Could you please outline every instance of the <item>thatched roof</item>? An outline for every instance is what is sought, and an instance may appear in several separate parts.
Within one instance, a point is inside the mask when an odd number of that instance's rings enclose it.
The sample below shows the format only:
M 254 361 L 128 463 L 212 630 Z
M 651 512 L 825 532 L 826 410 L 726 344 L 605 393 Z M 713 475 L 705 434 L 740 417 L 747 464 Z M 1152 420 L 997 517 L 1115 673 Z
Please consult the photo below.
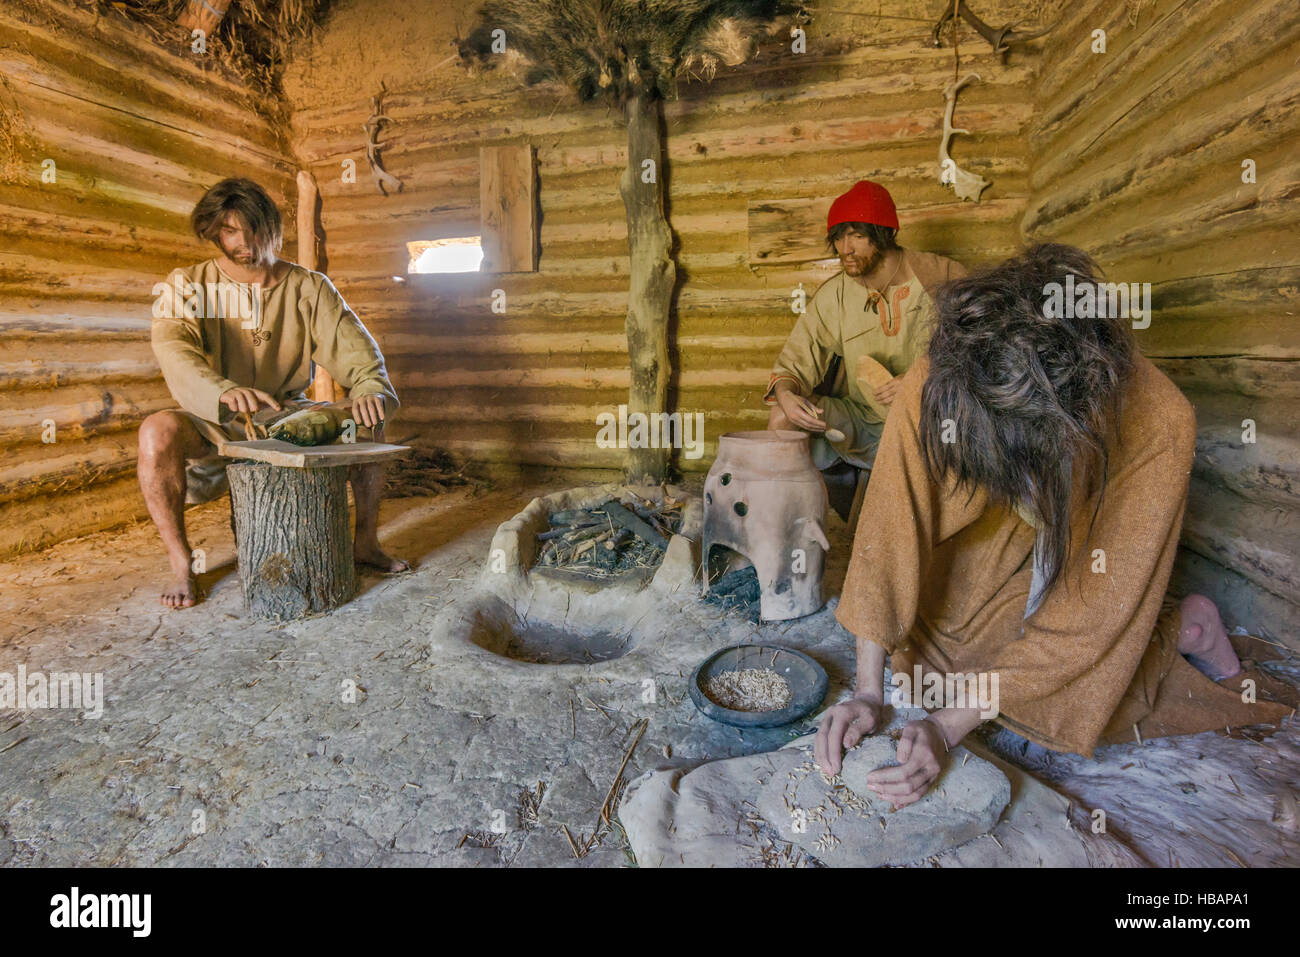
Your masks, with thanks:
M 279 94 L 281 72 L 288 59 L 291 45 L 308 36 L 324 18 L 335 0 L 234 0 L 222 21 L 208 41 L 209 53 L 223 60 L 255 88 L 269 94 Z M 148 26 L 161 41 L 177 41 L 189 46 L 190 34 L 176 22 L 189 0 L 91 0 L 103 15 L 115 11 Z
M 507 65 L 516 68 L 528 85 L 555 80 L 573 89 L 582 101 L 603 98 L 620 103 L 644 89 L 665 97 L 677 80 L 690 76 L 711 77 L 720 65 L 737 65 L 752 57 L 761 39 L 787 33 L 791 24 L 809 19 L 803 3 L 793 0 L 487 0 L 479 10 L 475 28 L 458 46 L 464 61 L 488 66 Z M 500 30 L 505 30 L 505 53 L 494 52 L 493 44 L 501 38 Z

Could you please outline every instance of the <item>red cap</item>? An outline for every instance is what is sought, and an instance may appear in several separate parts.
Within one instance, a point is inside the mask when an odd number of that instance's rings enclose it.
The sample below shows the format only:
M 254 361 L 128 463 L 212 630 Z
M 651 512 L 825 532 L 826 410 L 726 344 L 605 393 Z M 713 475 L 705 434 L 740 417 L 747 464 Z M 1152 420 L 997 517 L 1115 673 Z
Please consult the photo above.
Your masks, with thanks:
M 895 205 L 888 191 L 881 185 L 868 181 L 859 181 L 832 203 L 827 218 L 827 232 L 842 222 L 863 222 L 898 229 L 899 222 Z

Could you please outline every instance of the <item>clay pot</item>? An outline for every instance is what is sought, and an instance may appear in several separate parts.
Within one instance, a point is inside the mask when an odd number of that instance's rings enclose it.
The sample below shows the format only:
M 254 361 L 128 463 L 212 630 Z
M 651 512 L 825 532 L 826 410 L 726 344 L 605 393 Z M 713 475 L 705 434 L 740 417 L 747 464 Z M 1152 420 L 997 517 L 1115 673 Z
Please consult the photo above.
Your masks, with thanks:
M 827 498 L 825 483 L 811 459 L 808 433 L 784 430 L 727 433 L 720 437 L 718 454 L 704 484 L 704 519 L 702 543 L 705 589 L 707 594 L 709 550 L 715 545 L 729 547 L 749 559 L 756 568 L 760 589 L 760 613 L 762 620 L 785 620 L 810 615 L 822 607 L 821 583 L 828 542 L 823 527 Z

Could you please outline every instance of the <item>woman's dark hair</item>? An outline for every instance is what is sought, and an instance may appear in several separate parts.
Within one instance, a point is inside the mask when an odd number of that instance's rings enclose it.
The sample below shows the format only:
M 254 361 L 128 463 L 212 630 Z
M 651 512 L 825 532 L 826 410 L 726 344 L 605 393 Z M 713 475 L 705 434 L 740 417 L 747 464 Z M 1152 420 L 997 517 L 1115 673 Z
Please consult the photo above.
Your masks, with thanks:
M 1043 593 L 1057 581 L 1071 554 L 1070 525 L 1074 480 L 1089 500 L 1095 495 L 1094 522 L 1108 481 L 1109 451 L 1117 440 L 1123 389 L 1133 369 L 1135 347 L 1127 316 L 1073 318 L 1073 309 L 1047 309 L 1049 295 L 1059 296 L 1070 273 L 1076 287 L 1100 281 L 1100 267 L 1081 249 L 1059 244 L 1038 244 L 1002 264 L 942 285 L 936 291 L 937 323 L 929 347 L 929 373 L 923 387 L 920 438 L 930 479 L 955 476 L 958 488 L 985 489 L 991 504 L 1026 508 L 1039 520 L 1036 545 L 1044 573 Z M 956 430 L 944 442 L 944 420 L 951 420 Z
M 252 234 L 255 251 L 262 254 L 279 251 L 282 245 L 283 237 L 281 216 L 274 202 L 262 187 L 252 180 L 244 178 L 229 178 L 219 182 L 208 190 L 195 206 L 191 216 L 191 223 L 196 236 L 202 240 L 217 242 L 223 220 L 228 211 L 235 211 Z
M 867 237 L 875 247 L 881 250 L 890 250 L 899 248 L 896 239 L 898 229 L 872 223 L 856 222 L 843 222 L 837 224 L 828 231 L 827 238 L 828 249 L 833 253 L 835 242 L 847 232 L 851 230 Z

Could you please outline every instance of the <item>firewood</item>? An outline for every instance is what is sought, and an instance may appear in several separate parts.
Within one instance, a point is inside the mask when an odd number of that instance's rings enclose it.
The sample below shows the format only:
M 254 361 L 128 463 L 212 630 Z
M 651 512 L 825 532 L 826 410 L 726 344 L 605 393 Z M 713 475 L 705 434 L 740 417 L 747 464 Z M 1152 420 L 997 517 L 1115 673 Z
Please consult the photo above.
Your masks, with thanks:
M 602 509 L 612 522 L 630 530 L 645 541 L 658 547 L 667 550 L 668 540 L 649 524 L 615 502 L 609 502 Z
M 608 530 L 596 536 L 582 541 L 577 547 L 574 552 L 574 557 L 579 556 L 594 548 L 600 543 L 610 538 L 613 534 L 613 530 Z
M 599 524 L 594 524 L 583 528 L 574 529 L 567 532 L 560 537 L 563 542 L 570 545 L 584 542 L 601 534 L 607 529 Z
M 584 525 L 599 522 L 599 517 L 594 515 L 588 510 L 563 510 L 551 514 L 549 519 L 551 526 L 564 525 Z

